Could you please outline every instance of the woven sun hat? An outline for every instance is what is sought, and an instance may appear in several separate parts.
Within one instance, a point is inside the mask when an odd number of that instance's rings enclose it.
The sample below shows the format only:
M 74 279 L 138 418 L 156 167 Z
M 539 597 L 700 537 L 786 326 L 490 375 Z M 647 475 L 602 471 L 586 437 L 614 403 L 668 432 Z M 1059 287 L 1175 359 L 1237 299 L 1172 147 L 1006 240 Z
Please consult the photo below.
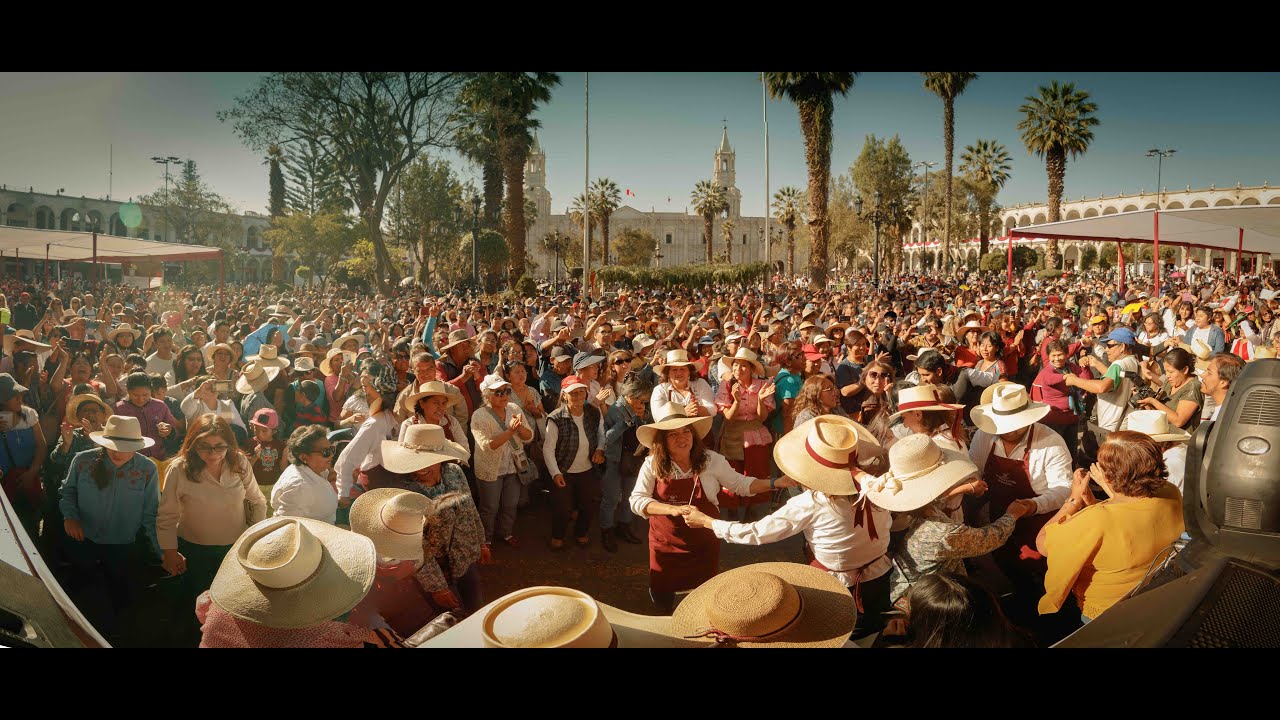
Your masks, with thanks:
M 265 367 L 255 362 L 249 362 L 243 368 L 240 375 L 236 380 L 235 387 L 238 392 L 246 395 L 252 392 L 263 392 L 278 375 L 280 371 L 280 367 Z
M 701 438 L 705 438 L 712 426 L 713 418 L 709 417 L 690 417 L 685 414 L 685 408 L 677 403 L 667 403 L 654 414 L 662 419 L 653 423 L 640 426 L 636 432 L 638 441 L 646 447 L 650 448 L 659 431 L 672 430 L 692 425 L 695 433 Z
M 445 382 L 437 381 L 431 381 L 418 385 L 417 391 L 407 396 L 405 403 L 408 408 L 413 408 L 422 399 L 433 396 L 443 396 L 447 398 L 447 407 L 452 407 L 461 401 L 461 394 L 456 395 L 449 393 Z
M 135 340 L 141 336 L 142 332 L 140 328 L 135 327 L 128 323 L 122 323 L 105 334 L 106 339 L 113 342 L 119 335 L 127 332 L 132 334 Z
M 464 329 L 452 330 L 448 335 L 448 343 L 439 350 L 442 354 L 455 346 L 465 343 L 471 342 L 471 338 Z
M 1166 412 L 1159 410 L 1133 410 L 1126 414 L 1121 429 L 1127 429 L 1147 435 L 1157 442 L 1188 442 L 1192 437 L 1189 432 L 1175 426 L 1170 426 Z
M 111 408 L 96 394 L 88 393 L 73 396 L 67 404 L 66 413 L 66 419 L 74 425 L 78 424 L 77 415 L 79 408 L 86 403 L 96 404 L 103 410 L 105 415 L 110 416 L 112 413 Z
M 833 340 L 824 335 L 820 334 L 815 336 L 812 343 L 815 347 L 821 344 L 825 343 L 834 344 Z
M 971 311 L 962 316 L 963 325 L 972 322 L 981 323 L 982 315 L 981 313 L 975 311 Z
M 899 394 L 898 411 L 889 416 L 889 421 L 891 422 L 903 416 L 906 412 L 914 410 L 926 411 L 937 410 L 962 410 L 965 405 L 942 402 L 936 385 L 923 384 L 917 386 L 900 390 Z
M 350 531 L 373 540 L 378 558 L 399 561 L 410 560 L 421 562 L 424 558 L 422 535 L 425 522 L 434 514 L 434 504 L 432 500 L 417 492 L 396 488 L 377 488 L 361 494 L 350 506 Z
M 314 359 L 323 357 L 324 353 L 319 351 L 314 343 L 309 342 L 305 342 L 300 344 L 299 348 L 294 353 L 295 356 L 310 356 Z
M 634 352 L 639 353 L 656 344 L 657 340 L 644 333 L 641 333 L 632 338 L 632 345 Z
M 578 371 L 604 361 L 606 357 L 600 354 L 585 352 L 577 352 L 573 358 L 573 370 Z
M 744 347 L 739 349 L 735 355 L 730 358 L 731 363 L 744 362 L 751 364 L 757 375 L 765 375 L 765 370 L 762 364 L 759 360 L 759 355 L 747 348 Z
M 942 449 L 928 435 L 917 433 L 899 439 L 888 452 L 889 472 L 863 483 L 863 496 L 878 507 L 893 512 L 908 512 L 925 506 L 966 478 L 979 472 L 966 453 Z
M 256 523 L 245 531 L 226 554 L 209 590 L 211 600 L 221 608 L 237 618 L 272 628 L 302 628 L 319 624 L 339 616 L 355 607 L 372 588 L 376 571 L 376 549 L 371 539 L 318 520 L 296 517 L 272 517 Z
M 1275 359 L 1277 356 L 1276 351 L 1270 347 L 1259 347 L 1254 349 L 1252 356 L 1247 362 L 1252 362 L 1261 359 Z
M 281 369 L 289 367 L 291 363 L 290 359 L 278 357 L 278 349 L 275 345 L 269 344 L 265 344 L 260 347 L 259 355 L 249 356 L 246 360 L 256 362 L 264 367 L 275 367 Z
M 535 586 L 512 592 L 486 605 L 452 628 L 423 644 L 424 648 L 634 648 L 695 647 L 692 642 L 673 637 L 671 617 L 633 614 L 597 601 L 588 594 L 572 588 L 553 586 Z
M 1037 422 L 1050 412 L 1050 406 L 1045 403 L 1031 401 L 1026 388 L 1015 382 L 994 388 L 990 403 L 984 403 L 973 408 L 971 412 L 971 417 L 975 425 L 981 430 L 993 436 L 1016 431 Z
M 35 339 L 33 331 L 24 329 L 3 336 L 3 348 L 6 353 L 12 353 L 15 344 L 19 341 L 23 342 L 29 350 L 38 351 L 50 350 L 52 346 L 48 344 L 40 342 Z
M 880 455 L 880 444 L 872 433 L 855 421 L 835 415 L 822 415 L 795 427 L 774 445 L 773 456 L 781 472 L 809 488 L 830 495 L 855 495 L 859 492 L 851 474 L 858 463 Z
M 341 353 L 344 357 L 344 364 L 349 365 L 353 365 L 357 358 L 355 352 L 344 351 L 335 346 L 327 352 L 325 358 L 321 362 L 319 366 L 322 373 L 326 376 L 331 376 L 335 374 L 332 368 L 331 359 Z
M 317 369 L 314 360 L 309 356 L 304 355 L 298 358 L 293 368 L 294 372 L 299 373 L 307 373 Z
M 1003 380 L 992 384 L 983 390 L 981 395 L 979 404 L 987 405 L 991 404 L 997 388 L 1015 384 L 1013 381 Z
M 685 366 L 693 366 L 697 364 L 689 360 L 688 352 L 682 348 L 668 351 L 665 356 L 665 361 L 663 365 L 659 366 L 658 370 L 663 377 L 665 377 L 667 370 L 672 367 Z
M 366 339 L 366 335 L 355 333 L 347 333 L 335 339 L 332 344 L 332 348 L 342 348 L 344 344 L 353 339 L 357 341 L 357 347 L 364 346 Z
M 744 647 L 842 647 L 853 631 L 857 613 L 854 600 L 846 587 L 827 572 L 799 563 L 772 562 L 748 565 L 718 574 L 695 589 L 677 607 L 671 621 L 673 633 L 678 637 L 693 640 L 705 646 L 718 643 Z
M 89 433 L 90 439 L 97 444 L 119 452 L 135 452 L 151 447 L 157 443 L 153 438 L 142 436 L 140 421 L 135 417 L 127 416 L 111 415 L 106 421 L 102 430 Z
M 967 320 L 958 330 L 958 335 L 962 337 L 971 331 L 977 331 L 980 333 L 988 331 L 988 326 L 984 325 L 979 321 L 975 320 Z
M 1201 340 L 1194 339 L 1190 347 L 1190 351 L 1195 359 L 1195 365 L 1197 370 L 1202 371 L 1207 369 L 1213 354 L 1211 348 Z
M 437 425 L 421 423 L 407 426 L 399 441 L 383 440 L 381 444 L 384 468 L 393 473 L 411 473 L 443 462 L 466 461 L 470 455 L 463 446 L 447 439 L 443 429 Z

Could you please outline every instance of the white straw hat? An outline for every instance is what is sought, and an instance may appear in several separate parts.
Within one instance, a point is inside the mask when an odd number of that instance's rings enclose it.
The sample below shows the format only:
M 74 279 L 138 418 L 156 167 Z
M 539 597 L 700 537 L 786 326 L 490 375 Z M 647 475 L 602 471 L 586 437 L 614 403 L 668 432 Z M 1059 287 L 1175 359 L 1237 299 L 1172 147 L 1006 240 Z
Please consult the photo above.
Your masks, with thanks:
M 933 410 L 962 410 L 965 405 L 943 402 L 936 385 L 922 384 L 917 386 L 900 390 L 899 394 L 898 411 L 888 417 L 891 422 L 913 410 L 928 411 Z
M 658 431 L 677 429 L 688 425 L 692 425 L 699 438 L 704 438 L 711 429 L 713 418 L 709 417 L 690 417 L 685 414 L 685 408 L 677 403 L 668 403 L 655 413 L 662 419 L 651 424 L 643 425 L 637 429 L 637 440 L 646 447 L 651 448 Z
M 256 362 L 249 362 L 242 369 L 242 374 L 236 379 L 235 387 L 238 392 L 246 395 L 252 392 L 264 392 L 271 381 L 275 380 L 282 368 L 274 366 L 265 367 Z
M 372 539 L 379 557 L 398 561 L 411 560 L 420 563 L 423 559 L 422 537 L 424 524 L 434 513 L 434 503 L 424 495 L 412 491 L 396 488 L 377 488 L 361 494 L 350 507 L 350 531 Z
M 668 369 L 672 367 L 689 366 L 693 366 L 697 364 L 689 360 L 688 352 L 682 348 L 680 349 L 671 350 L 666 353 L 664 364 L 657 368 L 662 377 L 666 377 Z
M 1172 441 L 1185 442 L 1190 440 L 1192 436 L 1189 432 L 1175 426 L 1171 427 L 1165 412 L 1160 410 L 1136 410 L 1128 412 L 1120 429 L 1126 429 L 1148 435 L 1156 442 L 1167 442 Z
M 810 488 L 831 495 L 855 496 L 859 492 L 851 474 L 860 459 L 864 462 L 880 454 L 880 443 L 865 427 L 849 419 L 834 415 L 822 415 L 795 427 L 774 445 L 773 455 L 781 472 Z
M 759 360 L 759 355 L 753 351 L 745 347 L 741 347 L 733 357 L 729 358 L 731 365 L 737 362 L 746 362 L 752 365 L 757 375 L 765 375 L 765 370 L 762 364 Z
M 102 430 L 93 432 L 88 435 L 92 441 L 107 448 L 121 452 L 138 451 L 154 446 L 157 442 L 152 438 L 143 436 L 138 418 L 130 416 L 111 415 L 106 421 Z
M 893 512 L 908 512 L 928 504 L 969 476 L 979 471 L 966 454 L 941 448 L 927 435 L 916 433 L 900 439 L 890 448 L 888 456 L 890 470 L 882 476 L 863 482 L 863 496 L 878 507 Z
M 990 403 L 977 406 L 971 411 L 971 417 L 975 425 L 981 430 L 991 435 L 999 435 L 1015 431 L 1034 424 L 1047 415 L 1050 410 L 1049 404 L 1031 401 L 1025 387 L 1015 383 L 1009 383 L 995 388 Z
M 411 473 L 444 462 L 468 460 L 469 454 L 463 446 L 447 439 L 443 429 L 437 425 L 423 423 L 408 425 L 399 441 L 385 440 L 381 441 L 381 446 L 383 459 L 382 465 L 386 470 L 396 473 Z
M 272 344 L 264 344 L 260 347 L 258 355 L 248 357 L 247 360 L 256 362 L 263 367 L 274 367 L 282 369 L 290 366 L 291 361 L 286 358 L 282 358 L 278 356 L 278 348 Z

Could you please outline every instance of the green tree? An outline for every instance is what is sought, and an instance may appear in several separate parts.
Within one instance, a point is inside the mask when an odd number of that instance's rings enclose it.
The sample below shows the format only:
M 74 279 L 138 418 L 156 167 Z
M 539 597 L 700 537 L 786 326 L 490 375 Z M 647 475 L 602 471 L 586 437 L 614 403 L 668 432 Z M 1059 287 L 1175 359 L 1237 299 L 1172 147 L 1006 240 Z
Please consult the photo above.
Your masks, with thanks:
M 349 283 L 354 280 L 360 285 L 371 286 L 377 285 L 381 277 L 374 245 L 370 240 L 360 237 L 350 248 L 349 257 L 338 264 L 333 279 Z M 402 271 L 397 260 L 393 260 L 393 269 L 398 277 Z
M 617 264 L 624 266 L 651 266 L 657 247 L 657 239 L 647 231 L 633 228 L 624 228 L 617 237 L 615 246 L 617 259 Z
M 283 156 L 283 152 L 280 146 L 273 144 L 268 147 L 267 156 L 267 163 L 269 167 L 269 214 L 272 219 L 283 215 L 286 211 L 286 186 L 284 176 L 281 168 Z M 284 282 L 284 260 L 282 252 L 273 245 L 272 250 L 272 277 L 276 283 Z
M 482 284 L 488 293 L 496 292 L 507 275 L 506 271 L 510 260 L 510 249 L 502 234 L 491 230 L 482 230 L 479 235 L 476 251 L 480 268 Z M 471 238 L 469 233 L 459 244 L 459 249 L 469 255 L 471 251 Z
M 712 242 L 715 217 L 729 208 L 723 189 L 709 180 L 698 181 L 691 195 L 691 202 L 695 210 L 704 219 L 704 242 L 706 254 L 706 262 L 711 263 L 713 259 Z
M 445 257 L 451 251 L 457 237 L 468 230 L 471 224 L 470 217 L 464 217 L 460 223 L 455 218 L 454 208 L 464 204 L 465 186 L 458 180 L 449 161 L 424 157 L 407 168 L 403 175 L 397 193 L 388 201 L 388 212 L 397 242 L 409 248 L 419 268 L 419 282 L 426 287 L 432 269 L 439 268 Z
M 997 195 L 1010 178 L 1010 157 L 1005 147 L 996 140 L 985 140 L 979 139 L 973 144 L 966 146 L 961 158 L 961 172 L 965 173 L 973 190 L 974 196 L 978 206 L 979 221 L 980 257 L 987 255 L 990 223 Z
M 776 99 L 786 96 L 796 105 L 805 146 L 808 185 L 810 241 L 810 276 L 815 288 L 825 287 L 829 264 L 828 249 L 828 224 L 827 205 L 829 192 L 832 143 L 833 96 L 837 93 L 844 97 L 853 86 L 857 72 L 765 72 L 763 76 L 770 95 Z
M 873 234 L 869 224 L 854 212 L 853 204 L 857 191 L 850 173 L 839 174 L 832 182 L 829 206 L 829 245 L 835 255 L 849 261 L 855 270 L 863 264 L 870 266 L 871 249 Z
M 243 267 L 245 254 L 243 240 L 245 233 L 241 218 L 233 207 L 200 177 L 196 161 L 190 160 L 182 165 L 182 170 L 169 188 L 159 188 L 153 193 L 139 197 L 139 203 L 157 209 L 161 215 L 165 233 L 171 230 L 179 242 L 214 246 L 222 249 L 225 268 Z M 184 265 L 184 278 L 193 281 L 216 281 L 219 276 L 219 263 L 215 261 L 193 261 Z
M 881 195 L 879 210 L 887 215 L 881 226 L 881 268 L 896 273 L 900 261 L 902 241 L 910 224 L 910 213 L 913 203 L 912 187 L 913 173 L 911 158 L 897 135 L 887 139 L 877 139 L 874 134 L 866 136 L 862 150 L 850 169 L 850 175 L 863 202 L 864 212 L 869 212 L 876 209 L 874 197 L 877 192 Z M 866 223 L 862 225 L 864 232 L 874 233 L 874 227 Z
M 1082 249 L 1080 257 L 1079 270 L 1088 270 L 1095 266 L 1098 260 L 1098 251 L 1092 244 L 1088 244 Z
M 232 121 L 236 133 L 252 149 L 262 149 L 273 142 L 289 147 L 311 140 L 322 155 L 333 160 L 364 223 L 377 269 L 376 284 L 385 293 L 399 282 L 399 266 L 389 255 L 382 228 L 385 206 L 402 171 L 428 146 L 442 147 L 451 141 L 461 117 L 456 97 L 464 79 L 461 74 L 433 72 L 290 72 L 268 74 L 253 91 L 236 99 L 233 108 L 217 113 L 221 121 Z
M 467 115 L 455 135 L 455 144 L 459 154 L 480 166 L 482 175 L 482 195 L 484 203 L 481 223 L 483 228 L 498 229 L 503 195 L 503 172 L 499 156 L 498 137 L 495 112 L 492 106 L 482 104 L 477 106 L 469 106 Z
M 1048 178 L 1048 223 L 1061 221 L 1060 211 L 1068 154 L 1073 159 L 1085 153 L 1093 139 L 1093 128 L 1100 123 L 1094 115 L 1098 109 L 1096 103 L 1090 101 L 1088 92 L 1076 89 L 1075 84 L 1052 81 L 1049 86 L 1040 86 L 1038 96 L 1028 96 L 1020 109 L 1024 116 L 1017 126 L 1027 150 L 1045 161 Z M 1048 238 L 1048 263 L 1054 267 L 1061 267 L 1057 238 Z
M 583 242 L 580 232 L 570 235 L 566 251 L 563 257 L 566 269 L 577 267 L 579 274 L 583 265 Z M 590 251 L 592 258 L 602 257 L 602 244 L 599 238 L 591 239 Z
M 294 143 L 289 153 L 282 155 L 282 163 L 287 182 L 285 190 L 286 205 L 290 210 L 311 215 L 326 212 L 346 212 L 351 209 L 351 202 L 344 196 L 343 181 L 332 156 L 324 154 L 315 140 L 305 139 Z
M 922 72 L 925 88 L 939 96 L 944 102 L 944 131 L 946 195 L 943 253 L 946 266 L 950 266 L 951 245 L 953 237 L 951 221 L 953 212 L 952 199 L 952 189 L 954 146 L 954 102 L 956 97 L 963 93 L 969 83 L 977 77 L 977 73 L 967 72 Z
M 585 225 L 588 240 L 590 259 L 599 257 L 599 249 L 601 245 L 594 237 L 594 231 L 599 221 L 597 213 L 598 209 L 593 196 L 580 195 L 574 197 L 569 208 L 570 219 L 575 228 L 581 228 Z M 581 267 L 582 255 L 582 243 L 579 235 L 577 255 L 577 267 Z M 585 218 L 584 213 L 588 214 Z
M 611 262 L 610 245 L 610 229 L 609 224 L 611 215 L 621 204 L 620 188 L 610 178 L 599 178 L 591 186 L 591 191 L 595 208 L 595 214 L 599 221 L 602 237 L 602 256 L 606 263 Z
M 320 280 L 322 290 L 326 287 L 332 271 L 342 260 L 355 241 L 350 219 L 341 213 L 328 212 L 311 215 L 298 212 L 273 218 L 271 227 L 264 232 L 264 239 L 272 243 L 273 250 L 281 255 L 292 253 L 297 255 L 301 263 L 311 269 Z M 360 266 L 355 274 L 374 279 L 364 266 Z
M 1013 261 L 1015 273 L 1020 273 L 1025 270 L 1036 267 L 1040 260 L 1039 256 L 1035 250 L 1025 245 L 1013 245 Z M 980 269 L 986 271 L 996 271 L 1003 272 L 1007 270 L 1008 256 L 1006 250 L 994 250 L 982 256 L 979 265 Z
M 803 205 L 805 201 L 804 192 L 793 186 L 784 186 L 775 192 L 772 205 L 774 217 L 785 227 L 788 258 L 787 269 L 788 275 L 795 275 L 795 232 L 798 223 L 803 220 Z
M 541 240 L 544 251 L 551 257 L 553 263 L 559 262 L 563 267 L 553 269 L 553 277 L 562 274 L 567 275 L 568 271 L 567 261 L 569 256 L 570 246 L 575 242 L 572 235 L 555 230 L 544 234 Z M 579 248 L 582 244 L 578 243 Z

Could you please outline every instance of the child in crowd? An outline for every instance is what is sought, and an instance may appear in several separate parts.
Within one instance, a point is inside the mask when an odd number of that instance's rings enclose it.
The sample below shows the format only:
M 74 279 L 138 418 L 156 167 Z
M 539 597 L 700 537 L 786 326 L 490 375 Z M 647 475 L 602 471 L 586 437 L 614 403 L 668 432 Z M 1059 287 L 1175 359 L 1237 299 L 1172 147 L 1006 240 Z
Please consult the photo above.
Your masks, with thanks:
M 272 488 L 284 468 L 284 453 L 285 443 L 275 437 L 275 431 L 279 425 L 279 417 L 274 409 L 259 409 L 250 420 L 250 426 L 253 432 L 250 454 L 253 471 L 264 497 L 270 498 Z

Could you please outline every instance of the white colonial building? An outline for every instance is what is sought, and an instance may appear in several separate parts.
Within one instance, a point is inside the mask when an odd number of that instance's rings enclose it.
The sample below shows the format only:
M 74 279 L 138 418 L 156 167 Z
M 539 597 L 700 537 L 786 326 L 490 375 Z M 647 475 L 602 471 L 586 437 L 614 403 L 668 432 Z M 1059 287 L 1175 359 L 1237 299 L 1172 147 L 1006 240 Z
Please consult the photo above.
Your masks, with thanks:
M 704 223 L 702 216 L 689 212 L 670 212 L 644 211 L 624 204 L 611 214 L 609 223 L 612 261 L 617 261 L 612 241 L 625 229 L 632 228 L 648 232 L 658 241 L 653 266 L 662 267 L 705 262 Z M 539 266 L 537 274 L 549 278 L 553 276 L 555 260 L 542 246 L 542 237 L 556 231 L 581 239 L 582 226 L 572 222 L 568 213 L 551 214 L 552 198 L 546 187 L 546 157 L 535 135 L 525 171 L 526 196 L 536 207 L 538 216 L 528 232 L 527 246 Z M 741 216 L 741 192 L 736 186 L 736 157 L 728 139 L 726 126 L 718 149 L 714 152 L 712 182 L 725 189 L 729 205 L 727 217 L 733 220 L 732 260 L 734 264 L 765 261 L 764 231 L 766 218 Z M 769 257 L 775 264 L 786 259 L 785 240 L 780 236 L 779 223 L 775 220 L 769 223 L 774 235 Z M 723 215 L 714 221 L 712 252 L 715 257 L 724 253 Z M 807 249 L 796 247 L 796 268 L 806 268 L 808 263 Z M 698 179 L 689 179 L 686 190 L 675 190 L 672 195 L 691 192 Z M 600 231 L 597 227 L 594 238 L 598 241 Z M 599 263 L 599 258 L 593 258 L 593 265 Z
M 1159 208 L 1172 209 L 1253 205 L 1280 205 L 1280 188 L 1271 188 L 1266 182 L 1262 186 L 1244 187 L 1239 184 L 1231 188 L 1187 189 L 1171 192 L 1166 187 L 1159 201 L 1155 193 L 1146 193 L 1144 189 L 1135 194 L 1064 201 L 1060 207 L 1063 221 Z M 1048 207 L 1046 203 L 1020 205 L 1005 209 L 991 222 L 991 250 L 1005 245 L 1013 229 L 1048 222 Z M 926 240 L 921 224 L 916 223 L 904 248 L 912 270 L 924 269 L 942 251 L 940 239 L 932 236 L 940 229 L 934 228 Z M 1237 269 L 1237 253 L 1231 250 L 1189 249 L 1177 245 L 1176 263 L 1182 265 L 1193 255 L 1199 263 L 1232 271 Z M 979 242 L 976 237 L 952 243 L 952 258 L 955 263 L 976 267 L 979 260 Z M 1091 245 L 1100 250 L 1101 242 L 1061 240 L 1059 246 L 1066 269 L 1077 266 L 1086 247 Z M 1015 243 L 1041 247 L 1048 242 L 1041 238 L 1014 238 Z M 1242 270 L 1253 271 L 1255 255 L 1245 252 Z M 1273 262 L 1269 255 L 1260 255 L 1264 264 Z
M 89 231 L 95 228 L 102 234 L 171 242 L 178 241 L 174 233 L 166 228 L 161 209 L 132 202 L 41 193 L 30 187 L 27 191 L 0 186 L 0 226 L 76 231 Z M 263 240 L 262 234 L 270 225 L 269 217 L 253 212 L 233 216 L 240 221 L 240 230 L 234 240 L 246 253 L 242 260 L 226 268 L 226 281 L 231 282 L 256 282 L 270 279 L 272 254 L 269 243 Z M 129 228 L 121 217 L 121 208 L 128 205 L 141 211 L 136 225 Z M 37 260 L 22 259 L 25 273 L 43 272 L 43 268 L 36 269 Z M 296 258 L 286 258 L 286 270 L 291 278 L 300 264 Z

